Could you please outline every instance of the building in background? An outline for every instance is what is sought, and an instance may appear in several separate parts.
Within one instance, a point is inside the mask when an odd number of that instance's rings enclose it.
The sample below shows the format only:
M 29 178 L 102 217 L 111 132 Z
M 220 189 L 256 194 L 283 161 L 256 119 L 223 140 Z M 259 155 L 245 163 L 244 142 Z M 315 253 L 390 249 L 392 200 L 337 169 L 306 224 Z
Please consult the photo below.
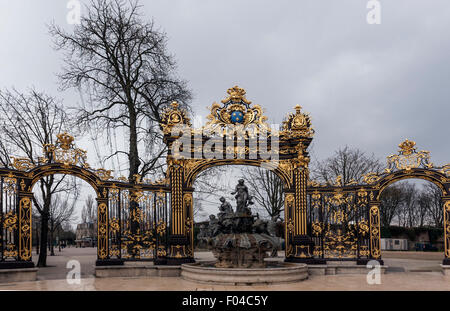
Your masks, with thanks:
M 87 222 L 87 223 L 78 224 L 76 230 L 76 237 L 75 244 L 76 242 L 76 247 L 96 247 L 97 239 L 97 234 L 95 226 L 95 224 L 91 222 Z

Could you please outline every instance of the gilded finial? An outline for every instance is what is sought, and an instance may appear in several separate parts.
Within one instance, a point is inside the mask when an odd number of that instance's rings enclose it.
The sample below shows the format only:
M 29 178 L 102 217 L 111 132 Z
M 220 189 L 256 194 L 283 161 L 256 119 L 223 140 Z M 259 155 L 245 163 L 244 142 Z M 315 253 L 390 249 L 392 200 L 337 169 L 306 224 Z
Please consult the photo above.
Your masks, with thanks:
M 251 102 L 246 99 L 245 94 L 246 96 L 246 92 L 244 89 L 237 86 L 235 86 L 227 90 L 227 94 L 229 95 L 226 99 L 222 100 L 222 103 L 226 103 L 230 101 L 234 102 L 235 103 L 240 103 L 241 101 L 249 105 Z
M 67 150 L 71 148 L 74 138 L 66 132 L 56 135 L 57 137 L 57 142 L 63 150 Z
M 165 134 L 169 133 L 171 127 L 180 124 L 185 124 L 189 126 L 190 126 L 190 121 L 185 110 L 179 108 L 179 103 L 176 101 L 172 101 L 172 103 L 163 110 L 162 115 L 162 121 L 159 123 Z
M 414 141 L 410 141 L 407 139 L 405 139 L 405 141 L 398 145 L 400 149 L 400 153 L 404 155 L 409 155 L 413 153 L 414 152 L 416 143 Z

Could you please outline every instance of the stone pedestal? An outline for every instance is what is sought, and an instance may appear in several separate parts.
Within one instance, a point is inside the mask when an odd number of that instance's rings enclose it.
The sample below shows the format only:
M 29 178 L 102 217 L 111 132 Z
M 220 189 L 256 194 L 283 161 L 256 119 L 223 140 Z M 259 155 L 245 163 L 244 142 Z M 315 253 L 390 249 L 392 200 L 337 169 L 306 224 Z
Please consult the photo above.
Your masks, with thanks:
M 124 263 L 124 261 L 120 259 L 111 259 L 109 260 L 96 260 L 96 266 L 122 266 Z
M 450 276 L 450 265 L 446 265 L 442 264 L 439 266 L 441 266 L 443 274 L 445 275 L 443 276 Z
M 13 283 L 17 282 L 36 281 L 37 279 L 37 273 L 38 269 L 36 268 L 22 268 L 18 269 L 0 269 L 0 283 Z
M 134 262 L 130 262 L 122 266 L 95 266 L 95 276 L 99 278 L 122 277 L 179 277 L 181 269 L 180 266 L 156 266 L 151 263 Z
M 323 265 L 308 265 L 308 271 L 310 275 L 326 275 L 347 274 L 366 274 L 374 268 L 368 268 L 364 265 L 358 265 L 354 262 L 342 261 L 344 262 L 338 262 L 330 263 Z M 380 266 L 380 273 L 384 275 L 388 266 Z
M 183 279 L 204 284 L 231 285 L 255 285 L 268 284 L 289 283 L 302 281 L 308 279 L 308 269 L 306 264 L 294 264 L 284 263 L 283 266 L 274 268 L 247 269 L 231 268 L 219 268 L 213 267 L 213 263 L 211 261 L 210 266 L 205 266 L 206 263 L 186 264 L 182 265 L 181 270 L 181 275 Z
M 170 235 L 169 240 L 170 249 L 169 254 L 166 258 L 166 265 L 180 265 L 184 263 L 191 263 L 195 262 L 194 258 L 192 257 L 192 253 L 187 250 L 190 246 L 190 241 L 187 236 L 178 234 L 176 235 Z

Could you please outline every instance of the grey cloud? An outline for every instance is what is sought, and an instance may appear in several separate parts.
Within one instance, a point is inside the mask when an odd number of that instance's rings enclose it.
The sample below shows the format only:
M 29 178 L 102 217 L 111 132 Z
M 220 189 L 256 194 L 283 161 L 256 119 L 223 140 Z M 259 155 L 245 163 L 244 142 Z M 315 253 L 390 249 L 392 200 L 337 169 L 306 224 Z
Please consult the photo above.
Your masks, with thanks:
M 147 17 L 152 18 L 169 36 L 169 47 L 178 60 L 180 76 L 188 80 L 195 95 L 193 104 L 196 113 L 205 116 L 211 103 L 223 99 L 227 88 L 237 84 L 246 89 L 248 98 L 264 107 L 270 120 L 277 123 L 298 104 L 311 114 L 317 134 L 314 143 L 314 154 L 320 159 L 328 157 L 340 146 L 349 145 L 383 157 L 396 152 L 398 144 L 405 138 L 416 140 L 419 148 L 430 150 L 434 162 L 441 165 L 450 162 L 450 151 L 448 121 L 450 113 L 449 103 L 450 61 L 450 3 L 445 0 L 402 0 L 390 1 L 382 0 L 382 25 L 370 25 L 366 23 L 366 0 L 321 1 L 317 0 L 291 1 L 260 1 L 153 0 L 142 2 Z M 59 56 L 52 48 L 45 24 L 53 20 L 64 26 L 67 12 L 66 1 L 12 1 L 0 0 L 0 87 L 16 86 L 22 88 L 32 85 L 56 94 L 57 90 L 55 74 L 61 66 Z M 70 107 L 80 100 L 75 90 L 59 94 Z

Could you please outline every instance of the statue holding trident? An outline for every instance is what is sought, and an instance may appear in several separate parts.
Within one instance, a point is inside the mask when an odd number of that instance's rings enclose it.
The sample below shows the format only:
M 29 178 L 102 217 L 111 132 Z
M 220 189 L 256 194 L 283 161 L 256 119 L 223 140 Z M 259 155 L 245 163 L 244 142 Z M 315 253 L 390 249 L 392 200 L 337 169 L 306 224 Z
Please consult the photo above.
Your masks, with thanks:
M 249 196 L 248 189 L 246 185 L 244 183 L 244 179 L 239 179 L 238 184 L 235 188 L 235 191 L 231 193 L 232 195 L 236 194 L 235 198 L 236 200 L 236 213 L 239 214 L 251 214 L 250 210 L 249 210 L 248 206 L 254 204 L 254 203 L 251 196 Z

